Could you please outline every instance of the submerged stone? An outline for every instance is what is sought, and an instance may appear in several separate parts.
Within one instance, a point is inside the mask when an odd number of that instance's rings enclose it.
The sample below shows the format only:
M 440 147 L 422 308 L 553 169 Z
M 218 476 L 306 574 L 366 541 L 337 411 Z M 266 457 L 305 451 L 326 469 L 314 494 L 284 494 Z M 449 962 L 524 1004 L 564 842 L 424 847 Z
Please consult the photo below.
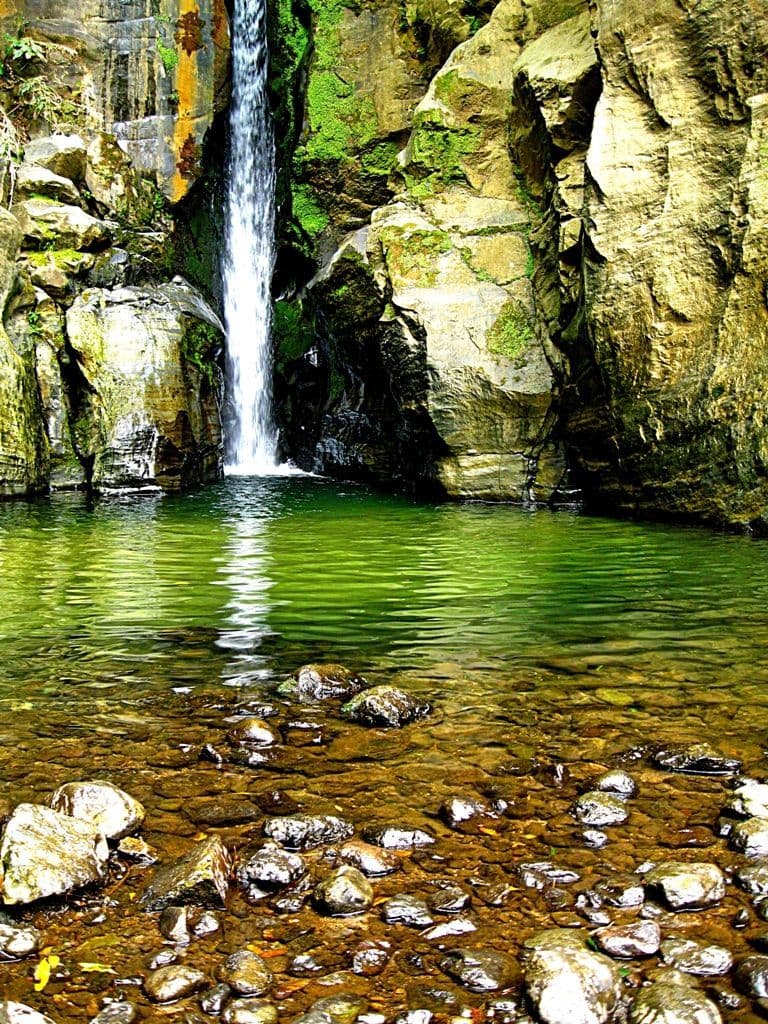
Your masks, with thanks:
M 738 773 L 742 768 L 742 762 L 738 759 L 726 757 L 709 744 L 702 742 L 687 745 L 683 744 L 672 744 L 659 747 L 651 754 L 651 761 L 657 767 L 672 771 L 691 774 L 710 774 L 717 775 Z
M 104 881 L 109 853 L 105 837 L 89 824 L 41 805 L 19 804 L 5 824 L 0 842 L 0 866 L 3 877 L 2 901 L 7 904 L 23 904 L 51 896 L 60 895 L 89 884 Z
M 270 818 L 264 823 L 264 833 L 282 846 L 290 850 L 309 849 L 348 838 L 353 834 L 354 828 L 348 821 L 333 815 L 288 815 L 280 817 Z
M 234 744 L 244 744 L 256 746 L 269 746 L 281 743 L 281 736 L 277 729 L 273 727 L 261 718 L 252 716 L 241 719 L 227 732 L 227 739 Z
M 607 826 L 621 824 L 627 820 L 629 812 L 624 800 L 611 793 L 596 791 L 581 794 L 571 806 L 570 813 L 582 824 L 601 828 Z
M 453 977 L 463 986 L 472 992 L 480 993 L 496 991 L 512 983 L 517 975 L 516 967 L 510 959 L 493 950 L 457 948 L 448 951 L 440 963 L 441 970 Z

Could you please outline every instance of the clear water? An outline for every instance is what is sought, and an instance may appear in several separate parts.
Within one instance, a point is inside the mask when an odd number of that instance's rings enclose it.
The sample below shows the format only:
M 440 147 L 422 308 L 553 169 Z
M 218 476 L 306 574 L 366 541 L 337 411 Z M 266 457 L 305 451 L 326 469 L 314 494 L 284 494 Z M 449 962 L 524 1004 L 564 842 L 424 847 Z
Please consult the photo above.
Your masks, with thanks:
M 274 205 L 275 171 L 274 141 L 266 90 L 267 67 L 266 10 L 265 0 L 235 0 L 232 33 L 232 100 L 230 121 L 231 145 L 228 185 L 226 248 L 223 264 L 224 310 L 227 335 L 227 377 L 232 416 L 227 444 L 227 468 L 230 473 L 258 474 L 274 470 L 276 463 L 276 436 L 271 414 L 271 353 L 270 348 L 271 308 L 270 287 L 274 262 Z

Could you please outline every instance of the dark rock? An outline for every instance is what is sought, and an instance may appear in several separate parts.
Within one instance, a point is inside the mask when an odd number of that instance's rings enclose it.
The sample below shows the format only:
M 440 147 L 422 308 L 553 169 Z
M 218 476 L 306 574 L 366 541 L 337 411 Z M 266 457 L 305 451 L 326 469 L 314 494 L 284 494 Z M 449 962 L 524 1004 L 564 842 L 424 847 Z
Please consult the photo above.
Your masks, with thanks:
M 432 710 L 428 702 L 418 700 L 406 692 L 393 686 L 381 685 L 363 691 L 342 707 L 342 712 L 352 720 L 366 726 L 375 727 L 400 728 L 425 716 Z
M 373 888 L 364 875 L 354 867 L 343 865 L 332 872 L 316 886 L 313 896 L 315 904 L 321 911 L 331 916 L 348 916 L 365 912 L 372 905 L 374 896 Z
M 460 796 L 455 796 L 445 799 L 439 809 L 439 817 L 450 827 L 456 829 L 478 818 L 497 818 L 498 815 L 491 806 L 484 801 L 475 798 Z
M 253 798 L 264 814 L 276 816 L 298 815 L 301 809 L 298 803 L 287 793 L 278 789 L 273 789 L 257 794 Z
M 7 915 L 0 914 L 0 961 L 9 960 L 20 960 L 37 953 L 42 943 L 42 935 L 37 929 L 31 926 L 24 926 L 17 923 Z
M 673 910 L 690 910 L 706 908 L 716 904 L 725 896 L 725 882 L 722 872 L 716 865 L 708 863 L 691 863 L 668 861 L 658 865 L 645 875 L 645 881 L 648 886 L 661 891 L 666 901 Z
M 748 893 L 752 895 L 768 895 L 768 860 L 753 863 L 739 868 L 734 877 L 735 882 Z
M 624 823 L 629 816 L 629 812 L 623 799 L 612 794 L 596 791 L 590 791 L 579 796 L 571 806 L 570 812 L 580 823 L 591 826 L 602 827 Z
M 200 999 L 200 1005 L 203 1012 L 209 1015 L 216 1016 L 220 1015 L 226 1003 L 231 997 L 231 989 L 227 984 L 219 983 L 203 993 Z
M 645 890 L 642 880 L 633 875 L 617 875 L 609 879 L 599 882 L 595 887 L 593 891 L 601 902 L 609 906 L 624 909 L 641 906 L 645 898 Z
M 656 767 L 671 771 L 693 774 L 721 775 L 740 772 L 743 764 L 740 760 L 726 757 L 707 743 L 696 743 L 691 745 L 673 744 L 659 747 L 651 755 L 651 761 Z
M 701 992 L 688 986 L 666 981 L 657 981 L 646 988 L 642 989 L 633 1002 L 630 1012 L 630 1024 L 721 1024 L 721 1017 L 716 1005 Z
M 221 827 L 233 825 L 254 823 L 262 818 L 262 810 L 248 799 L 230 797 L 210 796 L 193 798 L 186 800 L 182 807 L 182 811 L 189 820 L 198 825 L 205 827 Z
M 611 1017 L 621 998 L 621 980 L 618 968 L 606 956 L 587 950 L 583 935 L 562 929 L 551 929 L 538 934 L 524 943 L 523 958 L 525 989 L 528 998 L 538 1017 L 548 1024 L 603 1024 Z
M 100 832 L 109 840 L 118 840 L 140 829 L 145 817 L 145 810 L 140 802 L 116 786 L 104 781 L 70 782 L 58 788 L 51 797 L 50 805 L 56 811 L 66 814 L 91 825 L 95 831 Z
M 659 925 L 652 921 L 640 921 L 622 925 L 614 925 L 601 928 L 594 932 L 593 936 L 601 951 L 612 957 L 630 959 L 655 955 L 659 950 L 661 942 L 661 931 Z
M 187 925 L 187 907 L 169 906 L 162 911 L 159 922 L 159 929 L 164 938 L 178 944 L 187 944 L 191 941 Z
M 438 891 L 431 894 L 427 899 L 427 905 L 434 913 L 449 914 L 456 914 L 467 908 L 471 901 L 470 895 L 459 886 L 451 882 L 438 882 L 439 887 Z
M 632 798 L 637 795 L 638 787 L 633 777 L 623 770 L 615 769 L 605 773 L 596 779 L 593 786 L 593 790 L 611 793 L 624 798 Z
M 293 697 L 301 701 L 310 702 L 350 697 L 360 692 L 367 684 L 365 679 L 341 665 L 330 663 L 326 664 L 309 664 L 301 667 L 284 683 L 277 690 L 283 695 Z
M 238 883 L 245 889 L 255 886 L 263 890 L 271 891 L 291 885 L 306 873 L 306 867 L 300 855 L 287 850 L 269 841 L 256 851 L 247 850 L 243 855 L 243 861 L 237 869 Z
M 284 847 L 291 850 L 308 849 L 349 838 L 354 832 L 353 826 L 343 819 L 332 815 L 292 815 L 283 817 L 269 818 L 264 824 L 265 834 Z
M 381 915 L 386 924 L 402 924 L 410 927 L 423 928 L 433 924 L 434 920 L 425 901 L 419 897 L 408 894 L 399 894 L 390 898 L 382 906 Z
M 578 873 L 570 869 L 560 867 L 549 861 L 540 861 L 536 862 L 525 862 L 518 865 L 515 870 L 523 885 L 540 891 L 554 884 L 570 884 L 578 881 L 580 877 Z
M 278 1018 L 278 1011 L 275 1005 L 267 1001 L 254 998 L 234 1000 L 224 1008 L 221 1018 L 223 1024 L 277 1024 Z
M 150 911 L 161 910 L 171 905 L 223 906 L 227 891 L 230 862 L 226 848 L 218 837 L 210 837 L 197 844 L 184 856 L 172 864 L 158 868 L 141 898 L 141 903 Z
M 54 1024 L 50 1017 L 43 1014 L 24 1004 L 9 1000 L 0 1000 L 0 1024 Z
M 151 973 L 144 981 L 143 988 L 146 995 L 153 1003 L 169 1003 L 186 997 L 203 988 L 207 983 L 207 978 L 202 972 L 182 965 L 171 965 L 159 969 Z
M 240 720 L 228 731 L 227 736 L 228 741 L 233 744 L 245 744 L 253 746 L 270 746 L 281 742 L 280 733 L 261 718 L 253 717 L 248 717 Z
M 262 958 L 249 950 L 242 950 L 231 954 L 217 972 L 218 980 L 227 985 L 236 993 L 243 996 L 263 996 L 272 985 L 274 980 L 273 975 Z
M 400 860 L 395 854 L 382 848 L 357 839 L 352 839 L 341 847 L 337 852 L 337 856 L 340 861 L 355 867 L 369 877 L 385 876 L 397 870 L 400 865 Z
M 371 826 L 363 829 L 363 839 L 386 849 L 397 850 L 404 850 L 429 845 L 435 842 L 435 837 L 419 828 L 404 828 L 384 825 L 386 826 Z
M 103 835 L 90 824 L 41 805 L 19 804 L 5 824 L 0 842 L 0 871 L 3 877 L 2 899 L 7 904 L 25 904 L 47 897 L 63 894 L 86 885 L 103 881 L 106 874 L 109 851 Z
M 729 837 L 729 842 L 732 848 L 748 856 L 763 857 L 768 856 L 768 818 L 754 817 L 734 825 Z
M 754 998 L 768 998 L 768 955 L 752 955 L 746 957 L 737 964 L 734 974 L 734 985 L 740 991 Z
M 508 986 L 516 979 L 516 967 L 507 957 L 495 951 L 461 948 L 457 948 L 447 952 L 439 964 L 442 970 L 470 991 L 480 993 L 495 991 Z
M 707 976 L 727 974 L 733 965 L 733 958 L 729 951 L 723 947 L 715 945 L 709 945 L 689 939 L 672 937 L 661 943 L 661 954 L 663 962 L 682 972 L 698 976 Z

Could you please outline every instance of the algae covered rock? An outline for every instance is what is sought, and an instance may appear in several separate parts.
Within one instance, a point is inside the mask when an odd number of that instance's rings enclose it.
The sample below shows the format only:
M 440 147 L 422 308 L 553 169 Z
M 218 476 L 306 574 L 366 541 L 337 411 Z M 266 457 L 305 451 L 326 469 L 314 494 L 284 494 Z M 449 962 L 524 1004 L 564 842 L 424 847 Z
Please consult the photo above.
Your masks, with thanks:
M 380 685 L 366 690 L 352 698 L 342 709 L 343 713 L 352 720 L 361 724 L 374 727 L 378 726 L 392 728 L 399 728 L 426 716 L 431 709 L 429 702 L 418 699 L 397 687 L 386 685 Z

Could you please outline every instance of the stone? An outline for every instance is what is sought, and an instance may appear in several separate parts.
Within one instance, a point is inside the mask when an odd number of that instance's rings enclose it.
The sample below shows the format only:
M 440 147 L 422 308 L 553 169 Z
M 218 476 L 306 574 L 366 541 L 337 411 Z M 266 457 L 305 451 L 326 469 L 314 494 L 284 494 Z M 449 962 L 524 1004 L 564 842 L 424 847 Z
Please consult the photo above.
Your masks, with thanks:
M 144 981 L 143 986 L 144 993 L 154 1003 L 163 1004 L 173 1002 L 186 997 L 203 988 L 207 983 L 207 977 L 200 971 L 183 965 L 173 964 L 151 972 Z
M 114 1001 L 108 1003 L 96 1016 L 91 1019 L 90 1024 L 131 1024 L 136 1017 L 137 1011 L 135 1004 L 125 1001 Z
M 734 774 L 741 771 L 742 763 L 739 759 L 725 757 L 708 743 L 701 742 L 688 745 L 674 744 L 658 748 L 651 754 L 651 761 L 655 766 L 666 770 L 684 773 L 712 775 Z
M 340 847 L 336 853 L 337 859 L 356 868 L 368 877 L 378 877 L 390 874 L 397 870 L 401 862 L 395 853 L 359 839 L 351 839 Z
M 24 959 L 37 953 L 42 944 L 42 936 L 39 930 L 34 927 L 20 924 L 7 915 L 0 913 L 0 961 Z
M 381 909 L 382 918 L 386 924 L 402 924 L 409 927 L 422 928 L 432 925 L 434 920 L 425 901 L 419 897 L 408 894 L 398 894 L 385 901 Z
M 737 963 L 734 973 L 734 984 L 738 990 L 753 998 L 768 998 L 768 955 L 752 955 L 744 958 Z
M 352 954 L 350 968 L 353 973 L 366 977 L 373 977 L 379 975 L 388 964 L 390 956 L 386 949 L 376 945 L 364 943 Z
M 539 861 L 535 862 L 525 862 L 518 864 L 515 871 L 524 886 L 541 890 L 554 885 L 570 884 L 579 880 L 580 876 L 577 871 L 557 865 L 550 861 Z
M 768 895 L 768 860 L 741 866 L 736 872 L 734 878 L 735 882 L 749 894 L 761 896 Z
M 349 1024 L 353 1024 L 365 1011 L 367 1004 L 363 998 L 349 994 L 341 993 L 324 997 L 314 1002 L 308 1011 L 296 1020 L 293 1024 Z
M 487 803 L 479 799 L 457 795 L 445 799 L 439 809 L 439 816 L 449 827 L 457 829 L 477 818 L 497 818 L 499 814 Z
M 182 906 L 167 906 L 162 912 L 158 923 L 159 929 L 164 938 L 177 944 L 188 944 L 190 940 L 187 918 L 187 908 Z
M 11 210 L 20 225 L 25 243 L 30 248 L 41 249 L 52 244 L 59 249 L 71 248 L 80 251 L 97 251 L 110 245 L 112 238 L 110 226 L 87 213 L 78 206 L 42 199 L 28 199 L 16 203 Z
M 55 135 L 33 139 L 25 145 L 24 164 L 37 166 L 75 182 L 82 180 L 85 172 L 86 156 L 86 147 L 82 137 L 74 135 Z
M 212 911 L 199 908 L 191 908 L 187 913 L 188 926 L 191 934 L 195 937 L 203 937 L 214 933 L 220 930 L 221 924 L 217 915 Z
M 373 903 L 374 893 L 373 888 L 364 875 L 354 867 L 343 865 L 332 872 L 317 885 L 313 894 L 314 903 L 322 912 L 332 916 L 349 916 L 362 913 L 369 909 Z
M 28 198 L 32 196 L 42 197 L 70 205 L 78 205 L 82 202 L 79 192 L 71 179 L 55 173 L 44 167 L 33 165 L 22 164 L 18 169 L 16 177 L 15 192 L 16 196 L 22 198 Z
M 661 957 L 663 962 L 682 972 L 698 976 L 726 975 L 733 965 L 733 958 L 730 952 L 723 947 L 678 937 L 670 937 L 661 943 Z
M 353 826 L 342 818 L 332 815 L 297 815 L 269 818 L 264 822 L 264 834 L 289 850 L 310 849 L 348 838 L 355 832 Z
M 54 1024 L 51 1018 L 27 1005 L 10 1000 L 0 1000 L 0 1024 Z
M 506 987 L 516 980 L 516 967 L 506 956 L 494 951 L 478 949 L 457 948 L 448 951 L 440 963 L 440 968 L 470 991 L 479 993 L 492 992 Z
M 634 875 L 626 875 L 618 874 L 598 883 L 593 890 L 600 902 L 612 907 L 625 908 L 641 906 L 645 898 L 645 892 L 642 880 Z
M 189 852 L 174 863 L 157 868 L 140 901 L 147 910 L 157 911 L 173 905 L 223 906 L 227 891 L 230 860 L 226 848 L 220 839 L 214 836 L 206 839 L 192 847 Z
M 735 824 L 729 836 L 729 843 L 731 847 L 747 856 L 762 857 L 768 856 L 768 818 L 754 817 Z
M 303 665 L 288 680 L 278 688 L 279 692 L 305 702 L 310 702 L 348 698 L 360 692 L 367 684 L 365 679 L 341 665 L 329 663 Z
M 241 856 L 241 861 L 237 869 L 238 883 L 245 889 L 255 886 L 268 891 L 282 888 L 292 884 L 306 873 L 306 866 L 302 858 L 297 854 L 284 849 L 276 843 L 268 842 L 257 850 L 246 850 Z
M 597 929 L 592 935 L 602 952 L 614 958 L 629 959 L 640 957 L 654 956 L 659 950 L 661 943 L 661 929 L 656 921 L 638 921 L 623 925 L 611 925 Z
M 274 978 L 262 957 L 249 950 L 241 950 L 230 955 L 222 966 L 218 969 L 217 974 L 219 981 L 227 985 L 236 993 L 243 996 L 262 996 L 271 988 Z
M 592 791 L 580 795 L 571 806 L 570 813 L 581 823 L 589 826 L 602 827 L 624 823 L 629 818 L 629 812 L 624 800 L 611 793 Z
M 634 778 L 628 773 L 622 770 L 614 769 L 603 774 L 594 781 L 593 789 L 597 791 L 611 793 L 627 799 L 635 797 L 638 792 L 638 785 Z
M 470 894 L 453 882 L 438 882 L 439 889 L 427 897 L 427 904 L 433 912 L 444 914 L 456 914 L 466 909 L 471 903 Z
M 110 840 L 116 841 L 138 830 L 144 822 L 145 810 L 140 802 L 122 790 L 108 782 L 100 781 L 66 783 L 57 789 L 52 796 L 50 802 L 53 809 L 88 823 Z
M 14 810 L 4 826 L 0 843 L 0 866 L 3 878 L 2 900 L 6 904 L 25 904 L 50 896 L 61 895 L 90 884 L 101 882 L 105 879 L 109 851 L 104 837 L 89 824 L 39 805 L 21 803 Z
M 145 864 L 150 864 L 156 862 L 157 858 L 156 853 L 144 839 L 137 837 L 128 836 L 120 840 L 117 845 L 118 852 L 129 859 Z
M 630 1024 L 721 1024 L 721 1015 L 715 1004 L 703 993 L 689 986 L 661 980 L 653 983 L 640 991 L 633 1001 L 630 1011 Z
M 278 1018 L 278 1011 L 275 1005 L 264 1000 L 247 998 L 249 999 L 240 999 L 230 1002 L 224 1009 L 221 1015 L 222 1024 L 277 1024 Z
M 428 928 L 421 932 L 421 937 L 428 941 L 435 941 L 442 940 L 446 938 L 469 934 L 477 930 L 477 925 L 467 917 L 457 916 L 451 920 L 438 923 Z
M 561 929 L 550 929 L 534 936 L 524 943 L 522 956 L 525 992 L 538 1017 L 546 1024 L 602 1024 L 610 1019 L 621 998 L 621 981 L 619 971 L 610 959 L 587 949 L 582 935 Z
M 373 687 L 363 691 L 354 697 L 342 707 L 342 713 L 357 723 L 372 727 L 400 728 L 426 716 L 430 710 L 430 704 L 426 701 L 421 701 L 395 686 L 382 685 Z
M 736 788 L 726 801 L 725 810 L 730 813 L 744 818 L 755 817 L 768 818 L 768 784 L 751 781 Z
M 435 842 L 435 837 L 424 830 L 419 828 L 412 828 L 384 825 L 382 826 L 369 826 L 363 829 L 363 838 L 369 842 L 389 850 L 405 850 L 430 845 Z
M 253 717 L 248 717 L 240 720 L 228 731 L 227 738 L 230 743 L 237 744 L 245 744 L 257 746 L 268 746 L 280 743 L 281 739 L 280 733 L 261 718 Z
M 219 827 L 241 824 L 250 824 L 261 820 L 263 816 L 260 808 L 249 799 L 218 795 L 193 798 L 185 801 L 182 809 L 185 816 L 191 821 L 204 828 Z
M 670 907 L 675 911 L 702 909 L 716 905 L 725 895 L 725 883 L 723 873 L 716 865 L 708 863 L 690 863 L 669 861 L 659 864 L 645 875 L 645 884 L 653 889 L 659 889 Z
M 222 1012 L 226 1004 L 230 1001 L 232 994 L 229 985 L 222 983 L 218 983 L 205 991 L 200 998 L 200 1006 L 203 1012 L 211 1016 L 219 1016 Z

